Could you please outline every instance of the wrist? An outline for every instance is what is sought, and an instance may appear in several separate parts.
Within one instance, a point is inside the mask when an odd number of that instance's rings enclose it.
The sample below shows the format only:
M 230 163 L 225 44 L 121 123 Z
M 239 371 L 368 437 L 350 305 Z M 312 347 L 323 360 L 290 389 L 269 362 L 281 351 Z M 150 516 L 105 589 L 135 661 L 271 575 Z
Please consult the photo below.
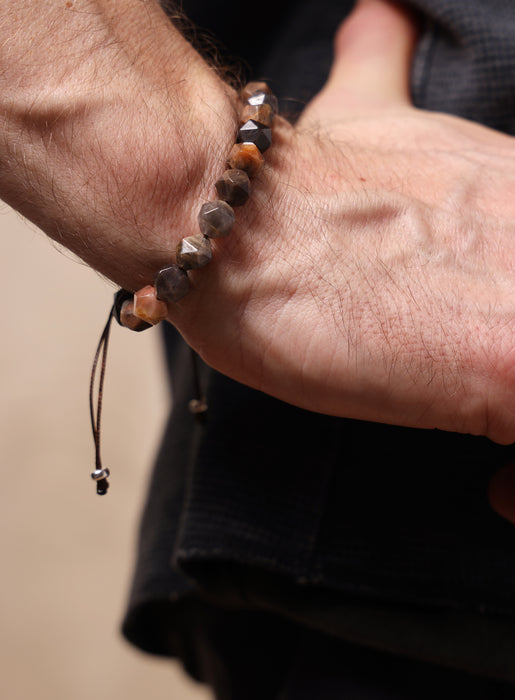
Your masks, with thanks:
M 48 73 L 44 80 L 38 69 L 24 80 L 24 88 L 18 96 L 14 89 L 6 89 L 0 107 L 2 122 L 0 133 L 0 196 L 37 225 L 99 271 L 125 287 L 136 288 L 149 279 L 169 256 L 186 229 L 195 225 L 194 211 L 227 154 L 237 126 L 234 95 L 173 27 L 156 3 L 129 2 L 125 18 L 109 18 L 102 8 L 110 3 L 93 2 L 101 19 L 95 47 L 90 46 L 70 68 Z M 109 26 L 117 27 L 111 42 L 98 38 Z M 11 73 L 6 79 L 11 86 L 22 78 Z M 60 64 L 55 55 L 49 65 Z

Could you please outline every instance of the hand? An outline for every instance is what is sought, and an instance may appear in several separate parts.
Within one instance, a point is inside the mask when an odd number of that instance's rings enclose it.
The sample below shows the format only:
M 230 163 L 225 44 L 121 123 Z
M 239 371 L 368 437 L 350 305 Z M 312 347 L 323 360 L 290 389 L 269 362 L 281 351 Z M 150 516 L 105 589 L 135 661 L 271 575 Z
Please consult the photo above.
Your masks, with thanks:
M 515 155 L 512 138 L 460 119 L 418 111 L 410 105 L 407 84 L 415 30 L 408 16 L 381 0 L 365 0 L 337 35 L 335 64 L 327 85 L 294 128 L 279 118 L 274 146 L 267 152 L 268 167 L 255 182 L 253 198 L 237 214 L 237 225 L 230 237 L 216 241 L 214 260 L 207 268 L 192 272 L 194 291 L 169 311 L 171 320 L 209 364 L 232 377 L 296 405 L 331 414 L 397 424 L 483 434 L 501 442 L 514 441 L 514 352 L 515 285 L 513 280 Z M 171 260 L 176 241 L 197 231 L 196 216 L 201 203 L 213 197 L 212 187 L 234 138 L 235 96 L 170 25 L 155 2 L 128 0 L 122 13 L 104 0 L 79 0 L 67 11 L 64 4 L 45 5 L 44 32 L 34 31 L 41 14 L 25 21 L 34 4 L 26 2 L 17 30 L 2 36 L 12 22 L 0 22 L 0 45 L 6 51 L 0 96 L 0 195 L 102 273 L 132 290 L 152 281 L 154 271 Z M 1 11 L 19 17 L 19 2 L 7 0 Z M 27 42 L 27 26 L 37 39 Z M 55 37 L 47 28 L 59 27 Z
M 275 144 L 267 153 L 268 169 L 256 183 L 252 201 L 237 213 L 237 226 L 230 238 L 218 240 L 212 264 L 191 274 L 196 289 L 170 310 L 170 319 L 210 365 L 232 377 L 296 405 L 321 412 L 360 419 L 486 435 L 505 444 L 515 439 L 515 278 L 515 140 L 463 119 L 416 110 L 410 103 L 408 85 L 411 55 L 417 31 L 409 18 L 396 7 L 380 0 L 363 1 L 337 34 L 335 63 L 327 85 L 308 107 L 295 129 L 279 120 Z

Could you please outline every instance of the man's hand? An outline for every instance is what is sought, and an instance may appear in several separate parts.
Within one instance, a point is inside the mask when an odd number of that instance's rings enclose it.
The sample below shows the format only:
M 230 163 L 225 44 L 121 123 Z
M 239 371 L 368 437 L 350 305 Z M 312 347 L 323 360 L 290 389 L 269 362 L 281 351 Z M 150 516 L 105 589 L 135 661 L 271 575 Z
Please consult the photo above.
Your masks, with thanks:
M 337 34 L 335 63 L 328 82 L 294 129 L 281 122 L 276 127 L 276 143 L 266 155 L 270 167 L 256 184 L 253 198 L 240 213 L 234 235 L 219 242 L 211 267 L 192 273 L 196 289 L 170 312 L 170 319 L 210 364 L 232 377 L 296 405 L 320 412 L 374 421 L 487 435 L 503 443 L 515 439 L 515 144 L 512 138 L 454 117 L 415 110 L 410 103 L 408 84 L 415 29 L 407 15 L 382 0 L 363 1 Z
M 297 127 L 277 119 L 274 144 L 267 154 L 267 166 L 254 182 L 253 197 L 237 214 L 237 224 L 230 237 L 214 241 L 214 257 L 209 267 L 191 272 L 193 291 L 170 310 L 170 319 L 210 365 L 234 378 L 291 403 L 320 412 L 374 421 L 483 434 L 503 443 L 515 440 L 515 276 L 515 148 L 513 139 L 461 119 L 418 111 L 409 102 L 408 80 L 415 30 L 408 16 L 382 0 L 364 0 L 337 35 L 335 64 L 326 87 L 307 109 Z M 177 240 L 197 232 L 196 216 L 203 201 L 214 198 L 213 186 L 235 137 L 235 95 L 179 36 L 153 0 L 127 0 L 121 13 L 106 0 L 77 0 L 68 11 L 77 13 L 69 25 L 62 17 L 50 26 L 66 27 L 66 41 L 50 43 L 46 71 L 60 70 L 46 78 L 38 63 L 44 38 L 35 30 L 39 44 L 22 63 L 25 73 L 13 81 L 16 52 L 22 54 L 24 22 L 11 37 L 2 75 L 6 86 L 1 93 L 0 184 L 1 196 L 115 282 L 133 290 L 151 282 L 155 271 L 173 259 Z

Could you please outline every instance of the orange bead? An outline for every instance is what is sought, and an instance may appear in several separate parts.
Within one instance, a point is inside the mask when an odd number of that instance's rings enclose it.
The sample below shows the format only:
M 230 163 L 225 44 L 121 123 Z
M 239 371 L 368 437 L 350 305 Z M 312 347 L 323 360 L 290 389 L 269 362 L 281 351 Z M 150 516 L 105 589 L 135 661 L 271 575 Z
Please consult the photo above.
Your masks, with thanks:
M 134 298 L 134 314 L 140 319 L 155 326 L 165 319 L 168 314 L 167 306 L 165 302 L 161 301 L 156 298 L 156 289 L 151 285 L 147 285 L 135 293 Z
M 234 144 L 228 159 L 228 165 L 233 169 L 243 170 L 250 177 L 254 177 L 260 170 L 264 163 L 264 158 L 262 154 L 254 143 L 246 142 Z

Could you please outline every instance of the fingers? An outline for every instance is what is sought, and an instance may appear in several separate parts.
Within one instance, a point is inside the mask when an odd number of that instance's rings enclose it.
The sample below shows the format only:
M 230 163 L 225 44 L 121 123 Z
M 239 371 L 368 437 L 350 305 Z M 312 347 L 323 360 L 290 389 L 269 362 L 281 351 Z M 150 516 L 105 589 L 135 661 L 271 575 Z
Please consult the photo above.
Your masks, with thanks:
M 495 473 L 490 482 L 489 489 L 489 500 L 492 507 L 497 513 L 509 521 L 515 524 L 515 464 L 509 464 L 504 467 Z
M 417 36 L 417 27 L 413 17 L 399 6 L 386 0 L 360 0 L 351 14 L 342 24 L 336 34 L 334 46 L 334 62 L 326 85 L 308 108 L 305 121 L 332 123 L 354 111 L 372 108 L 382 108 L 386 106 L 410 104 L 410 77 L 412 56 Z

